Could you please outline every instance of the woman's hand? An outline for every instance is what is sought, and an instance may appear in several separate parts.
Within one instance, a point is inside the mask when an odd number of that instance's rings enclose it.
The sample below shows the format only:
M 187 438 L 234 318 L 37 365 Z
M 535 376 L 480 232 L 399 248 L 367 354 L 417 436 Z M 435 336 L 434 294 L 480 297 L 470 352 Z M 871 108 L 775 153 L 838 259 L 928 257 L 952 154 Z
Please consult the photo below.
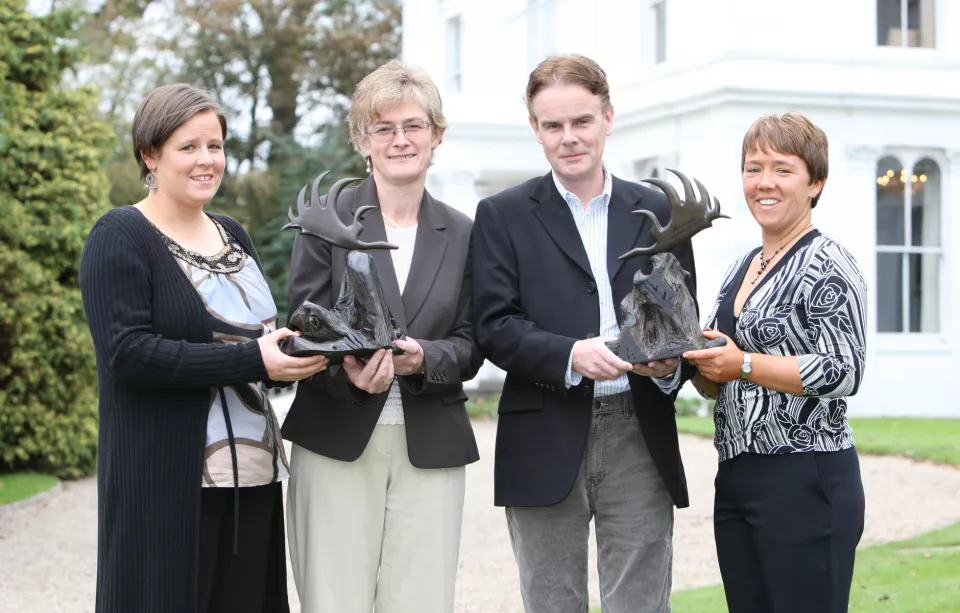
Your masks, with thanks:
M 424 356 L 422 346 L 414 339 L 408 337 L 396 341 L 396 345 L 405 352 L 401 355 L 392 355 L 395 374 L 403 376 L 422 373 L 424 368 Z
M 348 355 L 344 357 L 343 366 L 349 380 L 354 386 L 370 394 L 378 394 L 388 391 L 394 379 L 394 363 L 391 349 L 378 349 L 364 364 L 354 356 Z
M 708 339 L 727 338 L 727 344 L 720 347 L 698 350 L 688 351 L 683 354 L 684 358 L 691 362 L 707 380 L 718 383 L 724 383 L 740 379 L 742 365 L 744 360 L 743 351 L 738 347 L 733 339 L 720 332 L 709 329 L 703 331 L 703 336 Z
M 297 381 L 311 376 L 327 368 L 328 362 L 327 358 L 321 355 L 305 357 L 293 357 L 285 354 L 279 349 L 279 344 L 282 339 L 292 334 L 300 335 L 286 328 L 281 328 L 257 339 L 260 349 L 263 362 L 270 380 L 277 381 Z

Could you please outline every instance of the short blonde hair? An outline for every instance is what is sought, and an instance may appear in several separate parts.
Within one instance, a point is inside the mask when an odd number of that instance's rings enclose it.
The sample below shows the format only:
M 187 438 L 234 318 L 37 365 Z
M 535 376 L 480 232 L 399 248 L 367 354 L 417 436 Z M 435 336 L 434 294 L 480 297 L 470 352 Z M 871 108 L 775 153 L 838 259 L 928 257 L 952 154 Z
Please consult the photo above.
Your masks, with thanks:
M 826 181 L 828 174 L 828 141 L 825 132 L 800 113 L 793 112 L 780 115 L 765 115 L 756 120 L 747 131 L 742 144 L 741 172 L 743 172 L 748 151 L 757 149 L 766 153 L 771 149 L 784 154 L 795 155 L 803 160 L 810 176 L 811 184 L 821 181 Z M 812 199 L 811 208 L 816 206 L 822 192 Z
M 382 111 L 389 106 L 412 100 L 419 102 L 426 110 L 429 122 L 435 130 L 444 131 L 447 127 L 439 91 L 431 77 L 421 68 L 407 65 L 398 60 L 394 59 L 381 66 L 362 79 L 355 89 L 349 114 L 350 134 L 351 143 L 357 151 L 361 152 L 360 145 L 366 142 L 368 127 L 378 120 Z

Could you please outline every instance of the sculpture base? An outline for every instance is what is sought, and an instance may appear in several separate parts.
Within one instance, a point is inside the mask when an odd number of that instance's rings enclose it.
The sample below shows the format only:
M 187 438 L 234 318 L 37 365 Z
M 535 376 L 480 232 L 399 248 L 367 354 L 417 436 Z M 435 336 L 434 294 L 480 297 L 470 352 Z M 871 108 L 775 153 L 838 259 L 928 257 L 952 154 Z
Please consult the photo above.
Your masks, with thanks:
M 645 352 L 638 347 L 629 334 L 622 336 L 620 340 L 607 342 L 606 346 L 621 359 L 632 364 L 644 364 L 654 361 L 660 361 L 673 358 L 680 358 L 682 354 L 688 351 L 718 347 L 726 345 L 726 338 L 719 338 L 706 341 L 700 346 L 690 341 L 666 345 L 658 348 L 657 352 Z
M 323 355 L 328 358 L 329 364 L 334 365 L 342 363 L 345 356 L 352 355 L 364 360 L 373 354 L 382 347 L 359 346 L 351 347 L 346 345 L 343 341 L 335 342 L 317 342 L 291 335 L 283 339 L 279 345 L 280 349 L 284 354 L 294 357 L 305 357 L 319 355 Z M 393 344 L 382 348 L 392 350 L 393 355 L 402 355 L 405 351 Z

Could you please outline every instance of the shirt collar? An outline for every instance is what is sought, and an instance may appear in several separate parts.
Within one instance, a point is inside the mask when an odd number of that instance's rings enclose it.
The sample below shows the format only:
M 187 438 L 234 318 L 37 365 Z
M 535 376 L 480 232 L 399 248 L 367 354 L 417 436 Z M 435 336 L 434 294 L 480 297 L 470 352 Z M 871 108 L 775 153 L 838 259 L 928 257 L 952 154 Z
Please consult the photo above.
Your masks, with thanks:
M 601 164 L 604 175 L 604 185 L 601 193 L 597 198 L 603 198 L 603 202 L 609 202 L 612 192 L 612 175 L 608 170 L 605 164 Z M 578 197 L 574 194 L 566 189 L 559 180 L 555 172 L 550 171 L 557 189 L 565 201 L 569 203 L 572 197 L 582 204 L 590 204 L 580 202 Z

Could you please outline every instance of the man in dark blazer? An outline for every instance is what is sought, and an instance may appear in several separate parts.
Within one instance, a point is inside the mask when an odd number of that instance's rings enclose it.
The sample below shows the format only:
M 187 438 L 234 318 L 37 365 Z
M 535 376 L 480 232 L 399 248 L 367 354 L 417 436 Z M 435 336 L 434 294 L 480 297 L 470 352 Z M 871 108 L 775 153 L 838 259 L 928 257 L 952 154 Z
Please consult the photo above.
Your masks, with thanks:
M 553 171 L 479 202 L 473 233 L 474 333 L 483 355 L 507 372 L 499 408 L 495 473 L 495 504 L 505 508 L 527 613 L 579 613 L 587 610 L 587 544 L 590 519 L 594 518 L 604 613 L 658 613 L 669 610 L 672 554 L 673 506 L 688 507 L 686 483 L 678 446 L 674 402 L 677 390 L 692 373 L 675 360 L 634 365 L 622 361 L 603 344 L 619 333 L 620 303 L 631 290 L 635 272 L 650 270 L 649 256 L 619 260 L 629 249 L 652 244 L 650 221 L 634 211 L 649 210 L 665 225 L 670 215 L 666 197 L 660 191 L 612 177 L 602 163 L 605 138 L 612 131 L 613 111 L 604 70 L 589 59 L 574 55 L 547 58 L 531 73 L 526 96 L 532 126 Z M 689 276 L 689 289 L 695 297 L 693 250 L 688 241 L 673 250 Z

